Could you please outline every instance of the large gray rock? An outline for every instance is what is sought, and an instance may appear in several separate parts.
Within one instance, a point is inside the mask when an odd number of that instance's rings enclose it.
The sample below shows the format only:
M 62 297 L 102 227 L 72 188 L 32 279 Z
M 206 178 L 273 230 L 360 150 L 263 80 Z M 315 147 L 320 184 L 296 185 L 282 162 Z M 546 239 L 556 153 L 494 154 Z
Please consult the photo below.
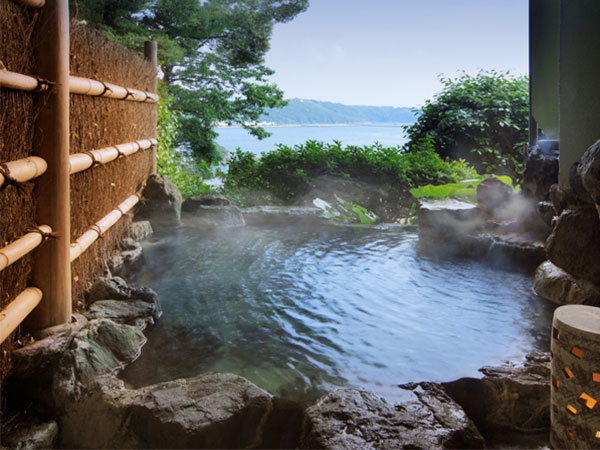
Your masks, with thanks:
M 184 218 L 186 225 L 203 228 L 222 228 L 238 227 L 246 225 L 240 209 L 234 206 L 219 206 L 195 205 L 186 212 Z
M 438 250 L 443 250 L 443 254 L 455 255 L 484 260 L 498 267 L 525 269 L 534 270 L 540 263 L 546 259 L 543 241 L 537 240 L 535 236 L 520 233 L 498 234 L 484 232 L 458 236 L 454 239 L 446 242 L 437 242 Z
M 57 441 L 58 433 L 58 425 L 55 421 L 43 422 L 30 417 L 17 417 L 14 424 L 6 424 L 10 421 L 3 420 L 1 424 L 2 428 L 0 435 L 0 447 L 5 449 L 5 446 L 14 450 L 33 450 L 54 448 Z
M 85 448 L 297 448 L 301 419 L 301 411 L 297 405 L 291 408 L 242 377 L 229 374 L 204 374 L 196 377 L 161 383 L 135 390 L 126 389 L 123 384 L 107 377 L 101 377 L 101 388 L 94 391 L 73 405 L 61 418 L 61 447 Z M 286 420 L 283 414 L 292 417 L 292 422 Z
M 155 174 L 149 176 L 143 192 L 143 196 L 144 200 L 142 206 L 136 214 L 136 220 L 145 219 L 150 221 L 154 230 L 158 232 L 167 231 L 181 224 L 181 214 L 182 196 L 176 185 L 169 181 L 166 177 Z
M 600 205 L 600 140 L 598 140 L 585 152 L 581 159 L 577 168 L 577 171 L 582 181 L 582 184 L 593 199 L 596 205 Z
M 129 234 L 132 239 L 136 241 L 140 241 L 145 239 L 149 237 L 149 236 L 153 234 L 153 230 L 150 221 L 146 220 L 140 220 L 132 223 L 130 228 L 130 232 Z
M 103 318 L 112 320 L 119 323 L 137 326 L 142 331 L 149 325 L 153 325 L 160 316 L 161 312 L 156 303 L 142 300 L 100 300 L 93 303 L 84 315 L 90 320 Z
M 183 202 L 182 209 L 183 212 L 193 212 L 200 206 L 230 206 L 230 201 L 225 196 L 217 194 L 208 194 L 206 195 L 196 196 L 188 198 Z
M 113 374 L 138 357 L 146 339 L 137 327 L 118 323 L 107 319 L 98 319 L 87 321 L 82 315 L 75 326 L 76 332 L 54 333 L 35 343 L 18 350 L 16 358 L 16 369 L 8 380 L 8 392 L 21 404 L 32 403 L 32 409 L 42 416 L 58 418 L 95 388 L 97 378 L 104 374 Z
M 98 300 L 109 299 L 128 299 L 132 298 L 132 294 L 131 289 L 123 278 L 117 277 L 100 277 L 93 284 L 88 294 L 88 302 L 94 302 Z
M 490 178 L 482 181 L 477 187 L 477 201 L 480 208 L 489 215 L 495 216 L 497 211 L 503 209 L 511 200 L 514 194 L 513 188 L 497 178 Z
M 160 311 L 160 303 L 157 294 L 151 289 L 147 287 L 130 287 L 121 277 L 99 277 L 92 286 L 88 294 L 87 300 L 90 303 L 100 300 L 104 300 L 108 299 L 113 300 L 141 300 L 157 304 L 157 310 Z
M 70 346 L 75 336 L 88 324 L 88 320 L 82 315 L 74 313 L 72 322 L 44 329 L 34 334 L 35 341 L 30 344 L 12 351 L 12 374 L 16 377 L 24 377 L 22 376 L 35 377 L 44 374 L 50 368 L 55 365 L 62 355 Z
M 588 281 L 575 278 L 549 261 L 545 261 L 536 270 L 534 281 L 534 290 L 541 296 L 551 301 L 560 305 L 565 304 L 582 304 L 594 306 L 600 306 L 600 286 L 594 284 Z
M 244 448 L 260 446 L 262 439 L 262 426 L 271 409 L 272 396 L 243 378 L 232 374 L 206 374 L 194 378 L 179 380 L 126 393 L 119 401 L 131 408 L 131 413 L 135 417 L 131 431 L 138 435 L 144 447 L 175 448 Z
M 93 285 L 88 294 L 88 301 L 92 304 L 85 315 L 88 319 L 95 319 L 104 318 L 113 320 L 117 322 L 136 326 L 142 330 L 155 323 L 162 314 L 162 309 L 157 294 L 149 288 L 145 287 L 138 288 L 129 286 L 121 277 L 100 277 Z
M 578 202 L 584 205 L 593 205 L 594 201 L 589 193 L 586 189 L 578 169 L 579 167 L 579 160 L 570 166 L 569 175 L 569 183 L 570 189 L 573 194 L 577 199 Z
M 535 353 L 527 356 L 523 363 L 509 363 L 500 367 L 485 367 L 479 370 L 485 375 L 482 379 L 464 378 L 451 382 L 442 384 L 446 392 L 463 407 L 468 416 L 472 419 L 484 436 L 499 430 L 532 433 L 549 430 L 550 424 L 550 353 Z
M 110 258 L 109 265 L 111 271 L 119 270 L 126 264 L 131 265 L 140 261 L 142 254 L 142 247 L 140 243 L 131 238 L 124 238 L 121 243 L 122 250 L 114 252 Z
M 600 220 L 596 210 L 592 208 L 582 208 L 574 211 L 568 210 L 563 211 L 546 243 L 546 252 L 549 260 L 575 277 L 587 280 L 595 284 L 600 284 Z
M 256 206 L 242 209 L 242 214 L 247 225 L 291 224 L 305 223 L 306 224 L 323 224 L 328 222 L 317 215 L 323 210 L 315 207 L 275 206 Z
M 498 235 L 485 234 L 481 236 L 484 240 L 487 237 L 490 241 L 490 245 L 487 252 L 487 259 L 499 266 L 512 266 L 516 265 L 520 268 L 527 268 L 532 270 L 546 259 L 544 242 L 526 234 Z
M 53 389 L 54 403 L 61 409 L 68 408 L 68 403 L 81 397 L 87 389 L 94 385 L 94 378 L 102 374 L 112 373 L 122 368 L 128 363 L 133 361 L 139 356 L 142 347 L 146 342 L 146 338 L 137 327 L 118 323 L 108 319 L 96 319 L 90 321 L 74 338 L 68 351 L 64 352 L 59 362 L 53 378 Z
M 551 142 L 547 141 L 540 143 L 534 147 L 530 148 L 528 156 L 526 161 L 521 184 L 522 191 L 526 196 L 534 198 L 539 201 L 547 200 L 550 187 L 558 181 L 559 162 L 558 161 L 558 141 Z
M 563 189 L 557 184 L 551 186 L 549 193 L 550 200 L 555 210 L 555 216 L 560 216 L 563 211 L 578 209 L 582 207 L 589 206 L 579 200 L 575 195 L 571 189 Z
M 407 387 L 414 390 L 415 399 L 395 406 L 369 392 L 353 389 L 341 389 L 330 393 L 320 399 L 306 411 L 305 428 L 301 448 L 346 449 L 402 449 L 407 448 L 424 449 L 447 448 L 482 448 L 485 442 L 474 425 L 461 408 L 436 386 L 424 383 Z
M 553 222 L 554 218 L 556 214 L 553 204 L 549 201 L 542 201 L 537 204 L 538 211 L 544 223 L 551 229 Z

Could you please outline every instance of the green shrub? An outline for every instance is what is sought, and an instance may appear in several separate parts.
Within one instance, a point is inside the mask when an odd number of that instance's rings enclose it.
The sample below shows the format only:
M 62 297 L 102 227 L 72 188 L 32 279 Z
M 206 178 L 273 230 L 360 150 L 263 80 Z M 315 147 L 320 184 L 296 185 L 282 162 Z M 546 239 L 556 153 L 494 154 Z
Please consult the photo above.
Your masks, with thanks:
M 409 138 L 408 148 L 428 136 L 432 136 L 435 150 L 443 158 L 464 159 L 474 165 L 480 173 L 500 173 L 516 178 L 520 175 L 524 158 L 523 147 L 527 140 L 528 118 L 528 77 L 514 77 L 506 73 L 491 71 L 482 71 L 474 76 L 464 74 L 455 79 L 440 77 L 444 89 L 425 103 L 424 107 L 417 112 L 418 116 L 415 124 L 405 127 Z
M 310 180 L 322 175 L 332 175 L 369 181 L 378 184 L 388 183 L 407 188 L 427 184 L 438 184 L 461 180 L 476 172 L 463 160 L 449 163 L 442 160 L 433 147 L 431 137 L 426 136 L 406 152 L 399 147 L 384 147 L 377 143 L 370 146 L 348 146 L 343 148 L 341 142 L 326 143 L 310 140 L 303 144 L 292 147 L 280 145 L 274 150 L 259 157 L 252 153 L 239 150 L 229 159 L 229 171 L 225 177 L 225 189 L 231 191 L 243 189 L 248 190 L 267 191 L 285 201 L 289 201 L 311 189 Z

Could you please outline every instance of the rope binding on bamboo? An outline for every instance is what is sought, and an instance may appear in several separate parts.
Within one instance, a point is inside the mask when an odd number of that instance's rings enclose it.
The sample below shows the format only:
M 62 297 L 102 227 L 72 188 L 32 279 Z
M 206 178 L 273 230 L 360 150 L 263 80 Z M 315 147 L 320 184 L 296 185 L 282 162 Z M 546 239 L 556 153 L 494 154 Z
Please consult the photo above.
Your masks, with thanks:
M 20 193 L 23 188 L 21 183 L 10 175 L 10 169 L 6 163 L 0 163 L 0 174 L 3 176 L 4 180 L 0 188 L 0 192 L 4 191 L 8 186 L 14 186 Z
M 33 76 L 37 81 L 37 87 L 31 92 L 41 92 L 45 91 L 50 87 L 56 83 L 51 82 L 48 80 L 41 78 L 42 77 Z
M 90 230 L 94 231 L 98 234 L 98 238 L 100 239 L 104 239 L 104 233 L 100 226 L 98 224 L 94 224 L 90 226 Z
M 101 98 L 103 96 L 108 92 L 112 93 L 113 92 L 111 88 L 104 82 L 100 80 L 95 80 L 102 84 L 104 89 L 101 93 L 94 95 Z
M 111 148 L 113 148 L 117 151 L 118 155 L 117 158 L 128 156 L 126 154 L 122 152 L 118 146 L 115 146 Z M 139 151 L 139 148 L 138 149 Z
M 92 161 L 92 166 L 90 167 L 96 167 L 94 166 L 99 165 L 103 164 L 103 162 L 97 159 L 95 155 L 92 151 L 86 151 L 82 153 L 90 157 Z
M 31 227 L 26 230 L 29 233 L 37 233 L 41 235 L 42 237 L 42 243 L 46 241 L 48 238 L 56 239 L 61 235 L 57 232 L 48 232 L 38 227 Z
M 135 99 L 135 95 L 134 94 L 130 89 L 126 87 L 125 89 L 127 93 L 123 99 L 126 99 L 130 97 Z M 144 101 L 148 98 L 148 95 L 144 92 L 146 95 L 146 97 Z

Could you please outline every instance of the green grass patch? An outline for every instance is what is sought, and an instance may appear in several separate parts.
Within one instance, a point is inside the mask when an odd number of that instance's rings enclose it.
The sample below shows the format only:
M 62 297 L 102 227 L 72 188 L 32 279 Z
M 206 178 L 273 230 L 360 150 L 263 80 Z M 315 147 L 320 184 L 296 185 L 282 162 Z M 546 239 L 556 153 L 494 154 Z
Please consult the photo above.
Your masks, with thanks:
M 491 177 L 482 177 L 480 178 L 461 181 L 461 182 L 438 185 L 432 185 L 430 184 L 418 187 L 410 190 L 411 194 L 417 198 L 455 199 L 472 203 L 477 203 L 477 186 L 485 179 Z M 507 176 L 492 176 L 511 186 L 512 186 L 512 179 Z M 521 186 L 517 185 L 515 191 L 519 190 Z

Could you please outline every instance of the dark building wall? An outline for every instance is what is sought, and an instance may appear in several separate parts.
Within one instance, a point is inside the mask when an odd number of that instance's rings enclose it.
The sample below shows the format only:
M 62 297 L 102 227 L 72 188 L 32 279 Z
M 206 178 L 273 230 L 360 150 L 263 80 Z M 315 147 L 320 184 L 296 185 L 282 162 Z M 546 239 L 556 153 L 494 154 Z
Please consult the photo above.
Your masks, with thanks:
M 562 0 L 560 12 L 560 167 L 559 181 L 561 185 L 567 186 L 569 169 L 596 140 L 600 139 L 600 0 Z

